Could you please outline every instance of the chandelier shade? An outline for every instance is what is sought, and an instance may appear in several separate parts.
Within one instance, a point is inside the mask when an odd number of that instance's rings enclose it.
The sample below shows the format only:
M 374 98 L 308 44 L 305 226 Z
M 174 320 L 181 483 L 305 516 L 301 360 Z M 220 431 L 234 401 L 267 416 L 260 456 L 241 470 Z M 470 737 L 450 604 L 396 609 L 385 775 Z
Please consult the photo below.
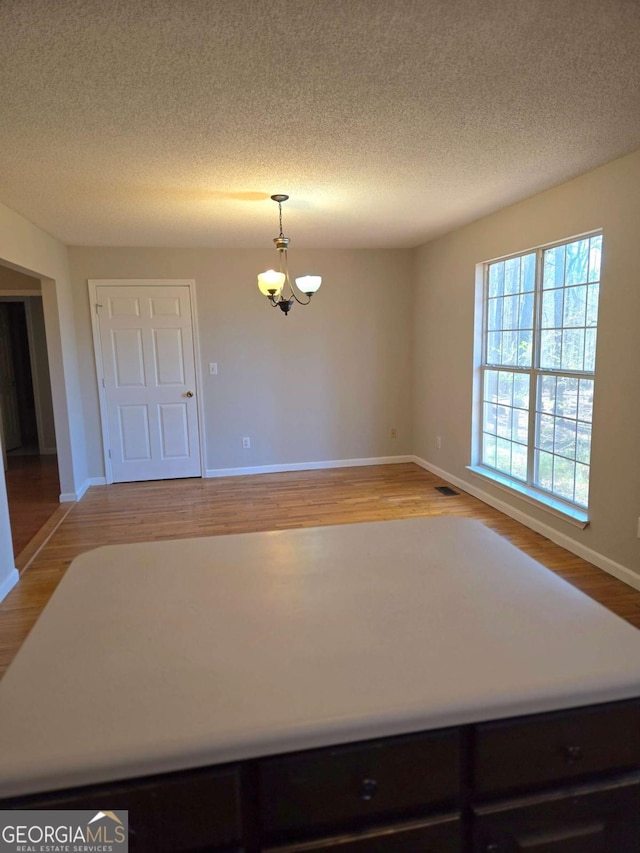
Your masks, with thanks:
M 280 293 L 285 282 L 285 276 L 283 273 L 270 269 L 258 275 L 258 286 L 262 294 L 268 297 L 272 295 L 276 295 Z
M 300 291 L 306 294 L 315 293 L 319 288 L 322 282 L 321 276 L 313 275 L 306 275 L 295 279 L 296 285 Z
M 273 307 L 279 307 L 286 316 L 296 302 L 302 305 L 308 305 L 312 296 L 320 288 L 322 281 L 321 275 L 305 275 L 295 279 L 295 288 L 289 277 L 287 252 L 290 239 L 284 235 L 282 224 L 282 205 L 289 197 L 283 194 L 271 195 L 272 200 L 278 204 L 279 212 L 280 233 L 273 241 L 278 252 L 279 262 L 279 271 L 271 269 L 258 275 L 258 287 L 261 293 L 268 298 Z M 306 300 L 300 296 L 306 296 Z

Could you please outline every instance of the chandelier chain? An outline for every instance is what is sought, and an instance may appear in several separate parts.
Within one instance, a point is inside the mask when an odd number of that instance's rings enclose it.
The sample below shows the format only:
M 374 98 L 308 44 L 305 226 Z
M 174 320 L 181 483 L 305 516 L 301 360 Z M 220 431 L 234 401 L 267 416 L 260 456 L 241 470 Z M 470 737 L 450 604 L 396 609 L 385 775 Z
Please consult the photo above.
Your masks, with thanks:
M 279 211 L 279 220 L 280 232 L 279 236 L 284 237 L 283 231 L 282 218 L 282 203 L 278 201 Z

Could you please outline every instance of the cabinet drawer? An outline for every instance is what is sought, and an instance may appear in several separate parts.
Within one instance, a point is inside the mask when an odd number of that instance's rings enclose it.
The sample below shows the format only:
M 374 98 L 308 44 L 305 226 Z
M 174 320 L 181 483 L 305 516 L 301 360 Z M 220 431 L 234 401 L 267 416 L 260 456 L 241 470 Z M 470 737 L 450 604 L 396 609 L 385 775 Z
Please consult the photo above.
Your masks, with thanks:
M 501 803 L 475 809 L 473 853 L 640 853 L 640 776 L 634 773 L 633 777 L 623 778 L 609 784 L 577 787 Z
M 197 770 L 102 785 L 39 796 L 3 803 L 3 808 L 62 809 L 128 810 L 130 853 L 181 853 L 205 848 L 209 850 L 234 848 L 241 838 L 240 786 L 238 769 L 226 768 L 221 770 Z
M 418 853 L 458 853 L 462 850 L 461 841 L 461 826 L 459 814 L 428 821 L 401 824 L 377 829 L 372 832 L 352 833 L 348 835 L 278 847 L 269 848 L 263 853 Z
M 425 735 L 402 737 L 363 743 L 358 745 L 317 750 L 262 762 L 259 769 L 262 828 L 268 834 L 290 833 L 303 830 L 307 833 L 317 828 L 353 824 L 369 819 L 414 814 L 428 806 L 452 805 L 458 798 L 460 757 L 459 734 L 454 729 Z
M 588 776 L 595 773 L 640 768 L 640 703 L 634 701 L 541 715 L 513 720 L 479 725 L 476 730 L 475 757 L 475 778 L 477 795 L 481 796 Z

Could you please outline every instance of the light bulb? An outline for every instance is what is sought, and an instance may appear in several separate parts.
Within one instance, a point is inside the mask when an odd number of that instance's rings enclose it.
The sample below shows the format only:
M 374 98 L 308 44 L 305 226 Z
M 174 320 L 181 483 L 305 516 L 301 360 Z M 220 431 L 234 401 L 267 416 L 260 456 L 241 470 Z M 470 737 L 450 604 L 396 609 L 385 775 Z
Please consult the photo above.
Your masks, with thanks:
M 285 275 L 272 269 L 270 269 L 258 275 L 257 279 L 260 292 L 267 297 L 279 295 L 285 283 Z

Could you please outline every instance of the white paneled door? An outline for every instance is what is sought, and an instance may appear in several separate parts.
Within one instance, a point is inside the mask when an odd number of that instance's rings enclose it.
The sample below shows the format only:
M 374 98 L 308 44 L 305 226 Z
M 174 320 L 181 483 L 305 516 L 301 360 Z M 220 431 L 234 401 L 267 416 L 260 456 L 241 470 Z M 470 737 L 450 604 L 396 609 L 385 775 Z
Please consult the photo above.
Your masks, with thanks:
M 125 482 L 201 476 L 201 467 L 193 324 L 190 288 L 188 284 L 98 284 L 94 282 L 96 322 L 101 360 L 103 423 L 108 434 L 105 444 L 114 482 Z

